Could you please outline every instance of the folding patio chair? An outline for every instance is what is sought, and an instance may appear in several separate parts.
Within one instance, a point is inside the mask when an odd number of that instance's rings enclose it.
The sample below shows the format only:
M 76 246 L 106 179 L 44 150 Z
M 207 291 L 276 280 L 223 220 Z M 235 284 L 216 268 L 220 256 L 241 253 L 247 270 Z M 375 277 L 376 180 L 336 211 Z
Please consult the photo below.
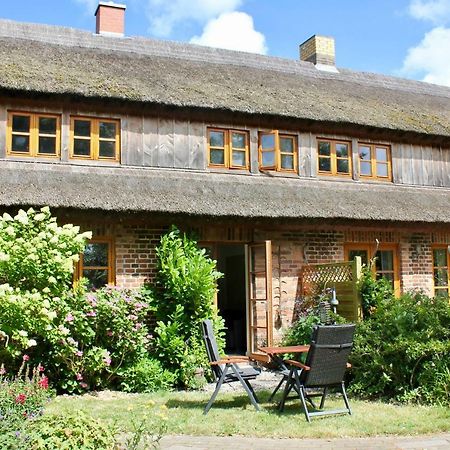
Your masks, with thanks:
M 258 411 L 260 410 L 256 395 L 249 381 L 254 379 L 260 374 L 260 370 L 252 367 L 244 368 L 240 368 L 237 363 L 249 362 L 250 358 L 243 356 L 226 356 L 220 357 L 216 340 L 214 334 L 211 320 L 203 320 L 201 325 L 207 353 L 212 370 L 216 383 L 216 387 L 203 413 L 207 414 L 213 403 L 222 385 L 222 384 L 235 382 L 239 381 L 249 397 L 251 402 Z
M 304 410 L 306 418 L 309 423 L 312 416 L 316 416 L 347 413 L 352 415 L 344 383 L 344 376 L 346 369 L 351 366 L 347 362 L 352 347 L 355 325 L 351 324 L 341 325 L 315 326 L 313 330 L 310 347 L 304 364 L 300 362 L 291 360 L 285 361 L 290 369 L 282 399 L 280 403 L 280 410 L 282 411 L 289 392 L 294 388 L 297 392 Z M 328 389 L 332 387 L 338 387 L 341 391 L 345 405 L 345 409 L 323 410 Z M 319 408 L 317 408 L 312 398 L 320 395 L 321 399 Z M 316 411 L 309 412 L 306 402 L 307 400 Z M 312 389 L 320 389 L 319 393 L 310 391 Z

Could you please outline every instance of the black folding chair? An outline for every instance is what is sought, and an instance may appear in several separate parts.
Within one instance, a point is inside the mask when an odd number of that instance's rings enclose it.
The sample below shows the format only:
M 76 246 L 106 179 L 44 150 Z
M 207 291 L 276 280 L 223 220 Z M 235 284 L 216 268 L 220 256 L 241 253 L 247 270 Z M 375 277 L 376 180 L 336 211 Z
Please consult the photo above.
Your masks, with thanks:
M 300 362 L 291 360 L 285 361 L 290 369 L 282 399 L 279 407 L 282 412 L 285 402 L 290 392 L 294 388 L 297 392 L 304 410 L 306 418 L 309 423 L 312 416 L 318 416 L 347 413 L 351 415 L 351 411 L 344 383 L 344 376 L 346 368 L 350 367 L 348 359 L 352 347 L 355 324 L 316 326 L 313 330 L 310 347 L 304 364 Z M 332 387 L 338 387 L 341 391 L 345 405 L 345 409 L 323 410 L 328 389 Z M 311 398 L 321 396 L 319 409 Z M 307 400 L 316 411 L 309 412 L 307 405 Z M 316 389 L 316 392 L 311 392 L 311 389 Z
M 242 356 L 226 356 L 220 357 L 216 340 L 213 331 L 212 323 L 209 319 L 203 321 L 201 325 L 207 353 L 212 370 L 216 383 L 216 387 L 204 411 L 206 415 L 213 404 L 220 389 L 223 384 L 235 382 L 239 381 L 249 397 L 251 402 L 258 411 L 260 410 L 256 395 L 249 381 L 254 379 L 260 374 L 260 370 L 252 367 L 244 368 L 240 368 L 236 363 L 250 362 L 249 358 Z

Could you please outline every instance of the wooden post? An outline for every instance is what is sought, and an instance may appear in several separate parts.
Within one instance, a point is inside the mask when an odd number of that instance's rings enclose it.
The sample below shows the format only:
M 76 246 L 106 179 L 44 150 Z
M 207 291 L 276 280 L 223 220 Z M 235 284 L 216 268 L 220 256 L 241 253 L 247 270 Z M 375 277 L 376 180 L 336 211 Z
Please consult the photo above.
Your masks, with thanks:
M 362 309 L 361 298 L 359 293 L 358 284 L 362 274 L 362 261 L 360 256 L 356 256 L 352 264 L 352 269 L 353 287 L 354 297 L 353 301 L 354 309 L 354 314 L 355 320 L 361 320 L 363 316 L 362 313 Z

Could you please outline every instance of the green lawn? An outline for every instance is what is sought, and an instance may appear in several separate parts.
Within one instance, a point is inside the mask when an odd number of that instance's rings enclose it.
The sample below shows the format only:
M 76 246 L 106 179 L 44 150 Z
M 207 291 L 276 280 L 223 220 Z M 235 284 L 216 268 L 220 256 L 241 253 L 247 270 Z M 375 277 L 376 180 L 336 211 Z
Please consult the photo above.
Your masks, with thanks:
M 57 397 L 47 408 L 48 412 L 61 413 L 82 410 L 94 417 L 103 419 L 118 426 L 124 432 L 132 430 L 132 422 L 140 421 L 145 415 L 153 417 L 154 424 L 160 422 L 163 415 L 167 416 L 167 434 L 212 435 L 236 435 L 270 437 L 309 437 L 326 438 L 350 436 L 359 437 L 382 435 L 408 435 L 446 432 L 450 431 L 450 409 L 437 407 L 403 406 L 350 399 L 353 415 L 332 416 L 313 419 L 312 423 L 308 424 L 297 400 L 291 400 L 283 413 L 278 413 L 274 404 L 267 403 L 269 392 L 258 393 L 264 410 L 257 413 L 243 392 L 237 389 L 235 393 L 219 393 L 218 397 L 207 417 L 201 414 L 210 394 L 202 392 L 166 392 L 151 394 L 127 394 L 110 392 L 102 393 L 97 397 L 92 395 L 76 396 L 72 397 L 64 396 Z M 328 406 L 341 407 L 341 400 L 328 400 Z

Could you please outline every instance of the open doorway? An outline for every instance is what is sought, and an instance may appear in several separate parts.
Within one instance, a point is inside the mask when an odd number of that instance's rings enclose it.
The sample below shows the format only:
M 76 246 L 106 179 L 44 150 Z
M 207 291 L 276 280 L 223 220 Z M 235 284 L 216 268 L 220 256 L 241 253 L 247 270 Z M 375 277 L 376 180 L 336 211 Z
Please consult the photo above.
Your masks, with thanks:
M 245 354 L 247 350 L 246 324 L 246 289 L 245 266 L 245 249 L 244 245 L 234 244 L 228 245 L 218 245 L 216 254 L 218 270 L 225 275 L 218 281 L 218 287 L 217 304 L 220 315 L 224 318 L 226 329 L 226 346 L 225 351 L 229 354 Z

